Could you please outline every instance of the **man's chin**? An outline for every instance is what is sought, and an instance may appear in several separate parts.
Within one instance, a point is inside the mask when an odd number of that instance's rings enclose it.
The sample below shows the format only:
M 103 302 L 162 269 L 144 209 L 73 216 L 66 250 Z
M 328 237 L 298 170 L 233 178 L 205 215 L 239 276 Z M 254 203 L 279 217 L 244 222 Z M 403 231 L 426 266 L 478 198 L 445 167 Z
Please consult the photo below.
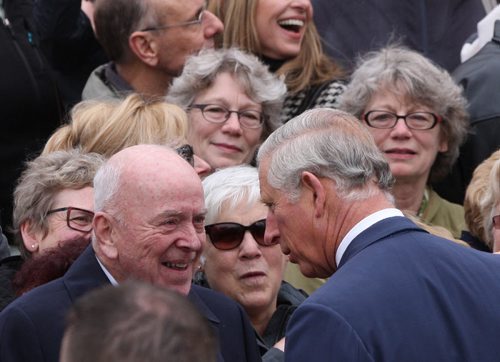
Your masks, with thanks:
M 318 268 L 315 264 L 314 266 L 310 264 L 305 262 L 299 261 L 297 263 L 302 274 L 307 277 L 310 278 L 327 278 L 329 277 L 333 274 L 325 270 Z

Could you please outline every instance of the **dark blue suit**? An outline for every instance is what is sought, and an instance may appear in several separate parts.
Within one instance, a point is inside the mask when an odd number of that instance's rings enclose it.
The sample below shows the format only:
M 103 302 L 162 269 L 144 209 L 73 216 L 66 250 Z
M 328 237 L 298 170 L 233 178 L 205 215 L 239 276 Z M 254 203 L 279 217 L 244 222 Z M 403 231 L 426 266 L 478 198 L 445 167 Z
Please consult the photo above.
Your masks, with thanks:
M 285 361 L 489 361 L 498 360 L 500 355 L 500 256 L 476 251 L 426 233 L 404 217 L 392 217 L 376 223 L 356 237 L 348 247 L 335 274 L 296 310 L 288 324 Z
M 35 289 L 10 304 L 0 315 L 0 361 L 4 362 L 37 361 L 59 361 L 59 351 L 64 329 L 65 315 L 76 299 L 91 290 L 110 283 L 95 259 L 94 251 L 89 247 L 84 252 L 74 263 L 63 277 Z M 193 285 L 188 298 L 197 306 L 199 311 L 209 320 L 219 341 L 220 351 L 217 360 L 226 362 L 239 361 L 260 361 L 255 335 L 244 312 L 236 303 L 216 292 Z

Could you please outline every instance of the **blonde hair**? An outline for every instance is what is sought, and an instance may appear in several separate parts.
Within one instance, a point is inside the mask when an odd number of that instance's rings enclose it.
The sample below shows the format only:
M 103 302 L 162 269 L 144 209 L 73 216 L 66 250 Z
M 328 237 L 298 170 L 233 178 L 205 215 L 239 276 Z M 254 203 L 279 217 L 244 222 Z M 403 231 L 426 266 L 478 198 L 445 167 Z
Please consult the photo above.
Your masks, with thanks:
M 493 205 L 491 205 L 492 200 L 486 201 L 485 197 L 490 181 L 490 173 L 495 162 L 500 159 L 500 149 L 490 155 L 487 159 L 477 166 L 473 173 L 472 178 L 466 190 L 464 201 L 464 207 L 465 219 L 469 232 L 475 237 L 486 243 L 492 249 L 492 240 L 491 233 L 487 232 L 484 224 L 485 218 L 490 216 L 484 213 L 487 209 L 489 211 Z
M 163 99 L 155 98 L 146 98 L 138 94 L 132 94 L 121 100 L 113 99 L 101 100 L 90 100 L 81 102 L 72 109 L 70 116 L 70 122 L 56 130 L 46 144 L 42 154 L 44 154 L 58 150 L 66 150 L 79 147 L 83 152 L 95 152 L 108 157 L 127 147 L 140 144 L 178 145 L 186 139 L 188 123 L 186 113 L 176 105 L 165 103 Z
M 290 93 L 297 93 L 310 86 L 320 84 L 341 77 L 343 73 L 339 66 L 330 59 L 323 51 L 319 34 L 312 20 L 307 26 L 299 55 L 285 62 L 277 71 L 277 75 L 285 75 L 285 82 Z M 262 47 L 256 31 L 255 19 L 258 0 L 242 0 L 236 1 L 232 0 L 209 0 L 209 10 L 222 20 L 224 27 L 222 38 L 217 40 L 219 46 L 226 48 L 235 47 L 260 56 L 262 55 Z
M 486 235 L 486 241 L 494 253 L 499 251 L 498 244 L 493 235 L 493 216 L 495 215 L 496 207 L 500 202 L 500 159 L 496 159 L 491 164 L 491 168 L 489 173 L 487 176 L 487 183 L 485 187 L 484 194 L 481 200 L 480 204 L 482 212 L 484 231 Z M 500 153 L 499 149 L 494 155 Z

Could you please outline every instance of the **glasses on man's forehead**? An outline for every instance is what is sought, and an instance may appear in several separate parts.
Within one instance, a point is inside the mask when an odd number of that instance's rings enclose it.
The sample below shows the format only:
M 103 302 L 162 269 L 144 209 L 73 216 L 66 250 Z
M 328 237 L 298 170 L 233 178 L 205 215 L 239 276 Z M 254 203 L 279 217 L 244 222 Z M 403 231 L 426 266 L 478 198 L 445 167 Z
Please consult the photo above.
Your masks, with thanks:
M 208 1 L 205 1 L 203 5 L 199 10 L 194 19 L 186 21 L 173 24 L 171 24 L 156 26 L 147 27 L 143 29 L 139 30 L 144 32 L 151 31 L 156 31 L 168 29 L 178 27 L 183 27 L 197 24 L 201 24 L 203 21 L 204 15 L 208 5 Z
M 92 211 L 74 207 L 63 207 L 61 208 L 53 209 L 48 211 L 47 214 L 48 215 L 59 212 L 66 212 L 66 220 L 67 226 L 71 229 L 78 231 L 86 233 L 92 231 L 92 223 L 94 215 Z
M 231 250 L 237 248 L 242 242 L 244 238 L 244 234 L 249 231 L 256 242 L 260 245 L 266 247 L 275 245 L 279 242 L 277 238 L 272 238 L 269 243 L 264 239 L 266 224 L 266 219 L 261 219 L 247 226 L 242 225 L 238 223 L 229 222 L 217 223 L 205 226 L 206 233 L 209 237 L 209 239 L 216 249 L 223 250 Z
M 194 167 L 194 152 L 192 146 L 188 144 L 185 144 L 181 146 L 177 148 L 176 147 L 176 152 L 192 166 Z

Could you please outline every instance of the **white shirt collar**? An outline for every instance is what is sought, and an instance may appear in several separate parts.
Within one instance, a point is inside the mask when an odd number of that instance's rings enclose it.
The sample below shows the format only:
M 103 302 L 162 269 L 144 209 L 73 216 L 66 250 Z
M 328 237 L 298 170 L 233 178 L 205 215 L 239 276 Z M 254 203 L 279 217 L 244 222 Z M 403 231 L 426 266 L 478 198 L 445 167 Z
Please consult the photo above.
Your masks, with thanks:
M 367 229 L 371 226 L 380 221 L 384 219 L 396 216 L 404 216 L 402 212 L 395 208 L 387 208 L 378 211 L 364 218 L 355 225 L 345 236 L 340 243 L 336 253 L 336 263 L 338 268 L 343 255 L 350 244 L 360 233 Z
M 106 268 L 101 262 L 97 256 L 95 256 L 97 260 L 98 263 L 105 274 L 110 282 L 113 286 L 117 286 L 118 284 L 118 282 L 116 280 Z

